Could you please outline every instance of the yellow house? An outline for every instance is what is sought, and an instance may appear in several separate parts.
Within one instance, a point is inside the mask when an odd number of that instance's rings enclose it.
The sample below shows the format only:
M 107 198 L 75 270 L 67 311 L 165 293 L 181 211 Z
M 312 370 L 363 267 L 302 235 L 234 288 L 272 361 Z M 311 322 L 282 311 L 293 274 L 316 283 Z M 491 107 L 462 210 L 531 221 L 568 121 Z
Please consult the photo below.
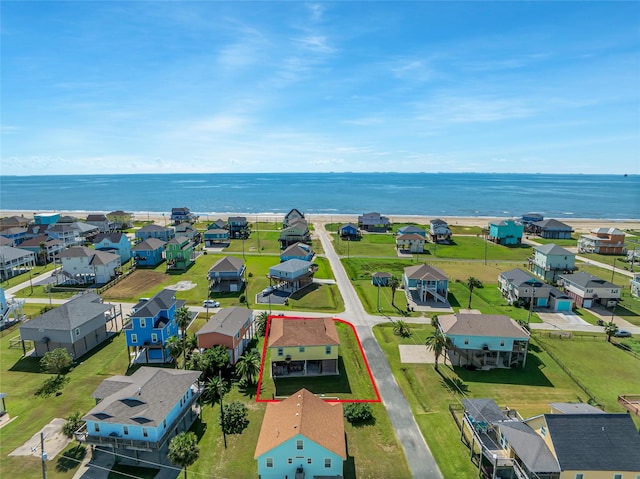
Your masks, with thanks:
M 472 455 L 477 457 L 483 477 L 509 479 L 636 479 L 640 476 L 640 437 L 629 414 L 610 414 L 586 404 L 578 403 L 557 403 L 552 405 L 552 413 L 522 419 L 515 410 L 500 407 L 491 399 L 463 399 L 464 413 L 461 421 L 462 437 L 472 450 Z
M 121 210 L 111 212 L 106 215 L 107 219 L 114 224 L 116 229 L 125 229 L 129 228 L 133 226 L 133 213 L 125 212 Z
M 339 338 L 333 318 L 295 318 L 273 317 L 270 322 L 268 346 L 271 359 L 271 372 L 273 377 L 292 376 L 302 376 L 335 375 L 339 374 L 338 366 Z

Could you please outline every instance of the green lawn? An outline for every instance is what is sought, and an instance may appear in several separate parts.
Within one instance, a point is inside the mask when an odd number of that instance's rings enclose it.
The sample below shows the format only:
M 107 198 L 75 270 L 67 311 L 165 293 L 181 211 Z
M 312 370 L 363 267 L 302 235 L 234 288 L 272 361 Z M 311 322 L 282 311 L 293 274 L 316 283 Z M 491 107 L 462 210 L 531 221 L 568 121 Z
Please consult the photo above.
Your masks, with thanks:
M 532 253 L 532 248 L 528 245 L 522 245 L 511 247 L 504 246 L 485 241 L 482 236 L 454 236 L 452 238 L 453 243 L 448 245 L 429 243 L 425 245 L 426 254 L 436 258 L 450 258 L 476 260 L 484 260 L 486 251 L 486 257 L 487 261 L 525 261 Z
M 615 267 L 621 269 L 629 268 L 630 264 L 625 262 L 626 255 L 607 255 L 592 253 L 579 253 L 579 255 L 593 261 L 595 261 L 612 266 L 615 264 Z
M 573 247 L 577 246 L 578 239 L 573 237 L 569 239 L 547 239 L 532 235 L 529 235 L 529 239 L 533 241 L 542 245 L 547 244 L 555 244 L 562 247 Z
M 395 378 L 409 403 L 420 428 L 446 479 L 475 477 L 477 470 L 470 461 L 468 449 L 459 440 L 460 435 L 448 410 L 450 404 L 460 405 L 462 397 L 482 398 L 487 397 L 494 398 L 498 404 L 515 408 L 525 417 L 549 411 L 549 402 L 574 401 L 584 398 L 584 394 L 550 357 L 535 344 L 531 345 L 526 368 L 508 370 L 472 371 L 450 366 L 440 366 L 440 374 L 435 371 L 432 365 L 400 363 L 398 344 L 423 344 L 425 338 L 434 330 L 428 325 L 410 325 L 413 333 L 412 337 L 403 339 L 394 335 L 390 324 L 374 326 L 374 333 L 390 364 Z
M 351 326 L 341 322 L 336 322 L 336 326 L 340 340 L 339 357 L 339 376 L 278 378 L 274 380 L 271 376 L 268 365 L 270 364 L 270 354 L 268 350 L 263 376 L 262 389 L 260 395 L 261 399 L 270 399 L 275 396 L 289 396 L 304 387 L 315 394 L 322 394 L 332 397 L 336 397 L 342 400 L 373 400 L 377 399 L 366 365 L 357 341 L 355 333 Z
M 331 234 L 331 236 L 336 254 L 343 256 L 384 257 L 392 257 L 397 256 L 395 248 L 395 236 L 388 233 L 368 233 L 362 235 L 360 239 L 356 241 L 351 241 L 343 240 L 336 234 Z

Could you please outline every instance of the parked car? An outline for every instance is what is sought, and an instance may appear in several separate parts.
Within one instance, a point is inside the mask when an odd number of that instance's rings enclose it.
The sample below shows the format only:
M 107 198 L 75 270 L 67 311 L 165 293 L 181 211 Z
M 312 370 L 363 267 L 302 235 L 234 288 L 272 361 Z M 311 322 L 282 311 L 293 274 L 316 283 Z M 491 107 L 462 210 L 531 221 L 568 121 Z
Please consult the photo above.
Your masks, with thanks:
M 614 337 L 632 337 L 631 332 L 628 332 L 630 331 L 619 329 L 614 335 Z
M 215 308 L 220 307 L 220 303 L 217 301 L 210 299 L 203 301 L 203 307 L 207 308 Z
M 267 295 L 273 292 L 276 289 L 272 286 L 270 286 L 262 290 L 262 294 L 265 295 Z

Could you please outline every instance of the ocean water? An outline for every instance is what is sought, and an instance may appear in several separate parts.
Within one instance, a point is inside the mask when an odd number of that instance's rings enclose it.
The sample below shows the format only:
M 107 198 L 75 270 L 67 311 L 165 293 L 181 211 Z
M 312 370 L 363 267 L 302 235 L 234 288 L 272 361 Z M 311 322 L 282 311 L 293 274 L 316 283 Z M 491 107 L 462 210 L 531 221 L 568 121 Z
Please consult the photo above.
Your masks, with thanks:
M 264 213 L 285 213 L 294 207 L 307 214 L 358 214 L 375 211 L 388 215 L 461 216 L 484 216 L 513 217 L 528 212 L 538 212 L 552 218 L 583 218 L 640 219 L 640 175 L 602 175 L 497 174 L 459 173 L 355 173 L 205 174 L 84 175 L 62 176 L 0 176 L 0 209 L 22 211 L 101 211 L 122 210 L 134 212 L 170 212 L 171 208 L 185 206 L 198 214 L 233 213 L 255 214 Z

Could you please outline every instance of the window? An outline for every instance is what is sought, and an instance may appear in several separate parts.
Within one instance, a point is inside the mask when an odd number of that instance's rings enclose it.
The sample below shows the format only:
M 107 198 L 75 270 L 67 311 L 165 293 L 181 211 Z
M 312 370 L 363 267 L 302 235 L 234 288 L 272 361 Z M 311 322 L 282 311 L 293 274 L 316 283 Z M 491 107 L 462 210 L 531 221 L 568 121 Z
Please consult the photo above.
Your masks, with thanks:
M 543 424 L 543 426 L 541 426 L 540 430 L 540 434 L 544 437 L 546 437 L 546 428 Z M 582 479 L 580 478 L 575 478 L 578 479 Z
M 75 335 L 78 336 L 80 335 L 80 328 L 76 328 L 75 331 Z
M 152 333 L 151 337 L 151 341 L 154 342 L 154 343 L 158 341 L 157 333 Z
M 500 342 L 500 346 L 504 347 L 505 345 L 505 340 L 501 340 Z
M 148 429 L 146 428 L 142 428 L 143 435 L 144 437 L 148 437 Z
M 99 423 L 94 423 L 94 428 L 95 432 L 99 432 L 100 431 L 100 427 Z
M 299 348 L 299 352 L 302 353 L 306 352 L 305 351 L 305 347 L 304 346 L 300 346 Z
M 131 342 L 133 343 L 137 343 L 137 335 L 135 334 L 131 334 Z
M 308 458 L 307 461 L 308 464 L 312 464 L 312 458 Z
M 129 433 L 128 426 L 124 425 L 123 428 L 123 433 L 124 435 L 128 435 Z
M 166 428 L 166 420 L 167 419 L 163 420 L 163 428 Z
M 326 346 L 325 349 L 325 354 L 330 355 L 331 353 L 331 346 Z
M 293 459 L 292 458 L 288 458 L 288 464 L 292 464 Z
M 584 474 L 582 473 L 576 473 L 575 479 L 584 479 Z
M 464 339 L 464 344 L 467 345 L 469 344 L 469 339 L 467 338 Z
M 273 468 L 273 458 L 269 457 L 267 457 L 266 460 L 266 467 L 269 468 Z
M 324 467 L 327 468 L 331 468 L 331 458 L 325 458 L 324 461 Z
M 296 449 L 298 450 L 302 450 L 304 449 L 304 445 L 303 440 L 297 440 L 296 443 Z
M 140 326 L 141 328 L 145 328 L 146 326 L 146 318 L 140 318 Z
M 622 479 L 623 477 L 623 475 L 621 474 L 614 474 L 613 479 Z
M 278 356 L 283 356 L 283 348 L 278 348 L 278 353 L 277 351 Z

